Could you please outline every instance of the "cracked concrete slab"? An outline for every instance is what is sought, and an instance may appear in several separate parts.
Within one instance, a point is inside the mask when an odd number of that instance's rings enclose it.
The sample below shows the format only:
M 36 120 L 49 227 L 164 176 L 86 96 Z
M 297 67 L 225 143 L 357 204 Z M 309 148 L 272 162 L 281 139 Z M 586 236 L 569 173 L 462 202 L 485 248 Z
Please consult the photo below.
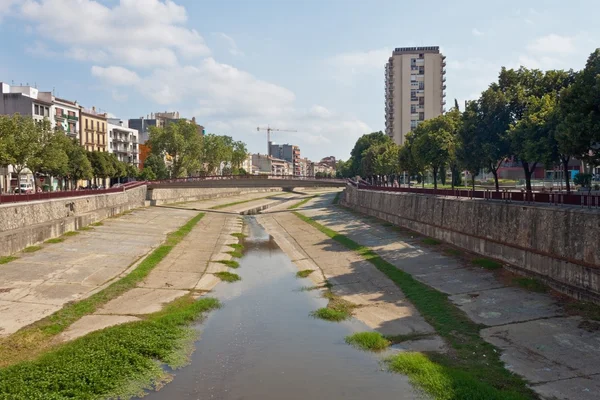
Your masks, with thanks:
M 501 288 L 450 296 L 450 300 L 458 306 L 475 322 L 489 326 L 502 325 L 512 323 L 559 316 L 564 313 L 563 309 L 550 297 L 544 294 L 531 292 L 523 289 L 511 287 Z
M 19 302 L 0 301 L 0 335 L 8 335 L 14 333 L 23 327 L 29 325 L 58 311 L 61 307 L 60 305 L 50 304 L 23 303 Z
M 488 328 L 481 331 L 482 338 L 503 350 L 502 360 L 507 364 L 507 368 L 523 376 L 532 383 L 546 382 L 596 374 L 600 374 L 600 323 L 593 325 L 591 330 L 582 329 L 584 320 L 579 317 L 555 318 L 545 319 Z
M 376 331 L 384 335 L 405 335 L 417 333 L 434 333 L 434 329 L 420 316 L 415 308 L 406 301 L 393 303 L 379 303 L 375 305 L 358 308 L 354 310 L 354 316 Z
M 504 284 L 498 281 L 492 273 L 484 271 L 480 271 L 473 269 L 462 268 L 448 271 L 444 271 L 422 274 L 413 274 L 414 278 L 432 287 L 448 294 L 456 294 L 480 291 L 504 287 Z
M 414 340 L 407 341 L 391 346 L 394 349 L 402 351 L 423 352 L 438 352 L 442 353 L 447 352 L 448 349 L 446 344 L 440 336 L 434 335 L 433 336 L 425 338 Z
M 544 398 L 548 399 L 563 400 L 577 399 L 578 400 L 596 400 L 600 398 L 600 374 L 588 377 L 580 377 L 574 378 L 551 382 L 534 386 L 534 390 Z
M 190 290 L 194 289 L 201 278 L 204 272 L 181 272 L 157 270 L 152 273 L 142 282 L 137 287 L 152 288 L 186 289 Z

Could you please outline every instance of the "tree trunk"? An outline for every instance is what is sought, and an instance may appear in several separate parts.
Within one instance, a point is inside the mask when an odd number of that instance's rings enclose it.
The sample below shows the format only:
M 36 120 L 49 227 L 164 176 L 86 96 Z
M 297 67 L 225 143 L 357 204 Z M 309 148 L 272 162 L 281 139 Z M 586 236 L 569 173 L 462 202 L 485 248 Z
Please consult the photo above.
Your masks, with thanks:
M 475 175 L 476 174 L 472 173 L 471 174 L 472 190 L 475 191 Z
M 563 166 L 563 170 L 565 177 L 565 184 L 567 193 L 570 194 L 570 181 L 568 165 L 570 157 L 561 157 L 561 159 Z
M 455 186 L 455 168 L 451 167 L 451 189 L 454 190 Z
M 491 171 L 494 177 L 495 184 L 495 188 L 496 192 L 499 192 L 499 183 L 498 170 L 496 169 L 491 168 Z
M 525 173 L 526 185 L 526 191 L 529 193 L 533 192 L 532 191 L 531 178 L 537 164 L 537 162 L 533 163 L 533 164 L 530 169 L 529 163 L 526 161 L 521 161 Z
M 437 180 L 438 168 L 436 167 L 434 167 L 432 172 L 433 172 L 434 185 L 434 189 L 437 189 Z

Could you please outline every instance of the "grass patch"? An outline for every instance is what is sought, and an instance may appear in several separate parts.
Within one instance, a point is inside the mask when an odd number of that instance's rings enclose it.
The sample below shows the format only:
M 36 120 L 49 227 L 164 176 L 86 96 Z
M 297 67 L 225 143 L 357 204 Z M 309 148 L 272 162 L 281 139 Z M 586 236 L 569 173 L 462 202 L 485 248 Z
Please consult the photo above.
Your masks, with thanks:
M 236 243 L 231 243 L 233 244 L 228 244 L 228 246 L 233 248 L 233 249 L 238 251 L 242 251 L 244 247 L 242 244 Z
M 402 290 L 406 297 L 417 309 L 424 318 L 450 346 L 452 351 L 449 355 L 431 354 L 429 362 L 417 362 L 410 364 L 413 369 L 409 371 L 403 368 L 400 362 L 392 369 L 398 371 L 402 370 L 410 376 L 426 377 L 432 372 L 431 380 L 443 373 L 448 384 L 469 385 L 476 392 L 481 389 L 481 393 L 491 393 L 495 391 L 507 397 L 490 397 L 488 398 L 533 399 L 537 397 L 523 379 L 504 368 L 504 364 L 499 357 L 500 352 L 492 345 L 486 342 L 480 337 L 479 332 L 482 326 L 473 322 L 459 309 L 449 301 L 448 296 L 416 280 L 409 274 L 389 263 L 368 247 L 362 246 L 349 238 L 336 232 L 297 212 L 293 212 L 297 217 L 306 222 L 337 242 L 356 252 L 382 272 Z M 483 399 L 487 397 L 465 397 L 457 396 L 452 399 Z M 466 378 L 454 380 L 457 375 Z M 434 389 L 422 386 L 427 391 Z M 444 399 L 450 397 L 438 397 Z
M 242 280 L 240 276 L 234 273 L 228 272 L 218 272 L 213 274 L 223 281 L 230 283 Z
M 484 382 L 480 381 L 473 375 L 459 369 L 438 364 L 430 359 L 423 353 L 407 352 L 390 357 L 386 362 L 391 371 L 407 375 L 412 383 L 432 396 L 435 400 L 454 400 L 459 399 L 482 400 L 519 400 L 525 398 L 522 394 L 514 391 L 497 389 Z
M 243 238 L 247 237 L 247 235 L 243 233 L 237 232 L 239 233 L 233 233 L 230 235 L 239 239 L 243 239 Z
M 316 310 L 311 313 L 311 316 L 321 319 L 334 322 L 339 322 L 348 319 L 351 315 L 342 311 L 337 310 L 326 307 L 324 307 Z
M 84 226 L 79 228 L 78 227 L 78 231 L 89 231 L 93 230 L 93 227 L 89 226 Z
M 55 244 L 64 242 L 65 239 L 61 237 L 57 238 L 54 238 L 46 240 L 44 243 L 49 244 Z
M 462 251 L 457 249 L 449 248 L 447 249 L 445 249 L 444 252 L 449 255 L 457 257 L 461 256 L 465 253 Z
M 237 261 L 233 260 L 220 260 L 215 262 L 223 264 L 230 268 L 236 269 L 239 268 L 239 264 Z
M 227 254 L 228 254 L 235 258 L 239 258 L 243 257 L 243 253 L 242 253 L 239 251 L 233 250 L 235 251 L 228 251 Z
M 5 264 L 6 264 L 19 258 L 15 256 L 0 256 L 0 265 Z
M 333 200 L 332 204 L 337 205 L 339 203 L 342 192 L 337 192 Z
M 70 237 L 75 236 L 79 234 L 79 232 L 75 231 L 67 231 L 69 232 L 65 232 L 62 236 L 63 237 Z
M 25 362 L 0 370 L 0 397 L 8 399 L 53 399 L 76 398 L 80 399 L 125 398 L 143 394 L 144 389 L 154 389 L 170 379 L 162 369 L 160 364 L 164 363 L 173 368 L 180 368 L 188 362 L 197 333 L 190 325 L 193 321 L 197 320 L 205 313 L 219 306 L 218 300 L 211 298 L 205 298 L 195 301 L 189 295 L 169 305 L 162 311 L 148 316 L 145 320 L 111 327 L 90 334 L 59 346 L 33 361 Z
M 386 349 L 392 343 L 379 333 L 377 332 L 359 332 L 361 333 L 356 333 L 345 338 L 346 343 L 347 343 L 358 349 L 370 351 L 381 351 Z
M 428 245 L 437 245 L 441 244 L 441 241 L 438 240 L 433 238 L 424 238 L 423 240 L 422 238 L 422 243 Z
M 274 195 L 270 195 L 268 196 L 245 200 L 238 201 L 230 203 L 218 205 L 208 208 L 212 210 L 217 210 L 233 206 L 250 202 L 265 199 L 272 198 L 273 196 Z
M 385 222 L 381 225 L 384 227 L 392 227 L 395 225 L 389 222 Z
M 307 270 L 302 270 L 297 272 L 296 275 L 296 277 L 301 278 L 305 278 L 309 276 L 315 270 L 305 269 Z
M 475 265 L 489 270 L 497 270 L 502 268 L 502 266 L 499 262 L 485 258 L 476 258 L 471 262 Z
M 96 222 L 91 224 L 90 225 L 94 227 L 103 226 L 104 224 L 103 222 L 99 221 L 100 222 Z
M 200 213 L 176 231 L 169 234 L 166 241 L 151 253 L 132 271 L 126 276 L 113 283 L 99 292 L 81 301 L 67 304 L 60 310 L 46 318 L 6 338 L 0 338 L 0 367 L 10 365 L 23 360 L 31 359 L 45 350 L 52 345 L 52 337 L 63 331 L 70 325 L 85 315 L 90 314 L 106 303 L 133 288 L 146 277 L 193 228 L 205 214 Z
M 543 293 L 547 291 L 548 287 L 544 284 L 538 280 L 534 278 L 522 277 L 516 277 L 511 281 L 515 284 L 529 290 L 536 292 Z
M 24 253 L 31 253 L 36 252 L 42 249 L 42 247 L 40 246 L 28 246 L 21 251 Z
M 327 307 L 321 308 L 314 311 L 309 314 L 313 317 L 329 321 L 338 322 L 348 319 L 352 316 L 352 310 L 357 306 L 336 296 L 329 290 L 328 290 L 322 295 L 329 300 Z

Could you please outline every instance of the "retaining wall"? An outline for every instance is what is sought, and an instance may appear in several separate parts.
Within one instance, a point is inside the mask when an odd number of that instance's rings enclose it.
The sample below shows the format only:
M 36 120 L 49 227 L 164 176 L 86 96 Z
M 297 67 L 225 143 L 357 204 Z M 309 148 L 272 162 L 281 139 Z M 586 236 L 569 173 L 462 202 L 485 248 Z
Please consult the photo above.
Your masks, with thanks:
M 265 187 L 261 188 L 152 188 L 148 189 L 147 198 L 152 206 L 171 203 L 201 200 L 242 195 L 242 194 L 257 193 L 282 192 L 282 187 Z
M 506 268 L 522 274 L 538 278 L 555 289 L 576 298 L 600 303 L 600 213 L 579 208 L 549 207 L 475 199 L 461 199 L 406 193 L 396 193 L 361 190 L 348 185 L 341 199 L 341 204 L 361 212 L 485 256 L 507 263 Z
M 32 245 L 38 244 L 48 239 L 57 237 L 68 231 L 75 230 L 92 223 L 134 208 L 145 206 L 147 191 L 146 186 L 141 186 L 123 192 L 76 197 L 7 204 L 0 206 L 0 256 L 10 255 Z

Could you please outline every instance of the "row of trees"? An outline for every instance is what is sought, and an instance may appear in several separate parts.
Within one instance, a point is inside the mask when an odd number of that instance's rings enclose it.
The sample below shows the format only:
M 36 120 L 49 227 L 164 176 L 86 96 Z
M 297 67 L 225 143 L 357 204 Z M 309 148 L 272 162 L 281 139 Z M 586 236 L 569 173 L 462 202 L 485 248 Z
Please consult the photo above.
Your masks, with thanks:
M 78 144 L 76 140 L 68 137 L 62 132 L 53 130 L 48 120 L 36 121 L 29 117 L 16 114 L 11 116 L 0 115 L 0 166 L 12 165 L 19 179 L 25 169 L 30 170 L 34 177 L 34 183 L 36 190 L 38 186 L 38 176 L 53 176 L 59 179 L 61 190 L 65 187 L 73 188 L 78 180 L 93 180 L 109 178 L 137 177 L 138 171 L 135 166 L 119 161 L 114 154 L 103 152 L 88 152 Z
M 168 124 L 164 127 L 151 127 L 149 142 L 151 153 L 145 162 L 142 175 L 146 177 L 152 177 L 160 179 L 207 175 L 211 175 L 219 173 L 228 174 L 234 174 L 245 173 L 241 167 L 248 154 L 246 144 L 240 141 L 235 141 L 229 136 L 210 134 L 200 135 L 197 130 L 197 126 L 184 120 Z M 166 157 L 168 162 L 163 162 Z
M 407 136 L 403 147 L 396 146 L 382 131 L 362 136 L 357 142 L 348 161 L 340 163 L 338 169 L 340 176 L 371 175 L 389 175 L 405 171 L 412 175 L 422 175 L 427 171 L 431 172 L 436 188 L 439 176 L 444 180 L 447 170 L 451 172 L 453 185 L 460 181 L 460 171 L 468 170 L 473 178 L 483 167 L 494 175 L 496 190 L 499 190 L 498 170 L 507 159 L 518 161 L 523 169 L 527 190 L 532 191 L 531 179 L 536 167 L 543 165 L 548 169 L 560 165 L 564 172 L 566 187 L 570 192 L 569 171 L 569 162 L 573 157 L 589 166 L 600 165 L 600 48 L 590 55 L 584 69 L 580 72 L 557 70 L 543 71 L 525 68 L 511 69 L 502 68 L 497 82 L 492 83 L 481 95 L 479 99 L 466 102 L 464 112 L 460 111 L 456 101 L 453 109 L 443 115 L 423 122 Z

